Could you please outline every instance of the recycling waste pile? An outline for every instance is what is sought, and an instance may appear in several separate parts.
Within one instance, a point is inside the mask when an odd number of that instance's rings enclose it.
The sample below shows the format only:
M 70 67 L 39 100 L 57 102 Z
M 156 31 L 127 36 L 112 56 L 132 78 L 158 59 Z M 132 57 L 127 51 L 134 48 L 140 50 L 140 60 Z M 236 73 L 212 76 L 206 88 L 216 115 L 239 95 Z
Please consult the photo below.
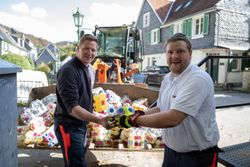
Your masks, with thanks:
M 18 124 L 18 146 L 24 148 L 30 147 L 37 148 L 58 148 L 58 142 L 54 133 L 53 118 L 56 105 L 56 95 L 52 93 L 41 99 L 36 99 L 30 102 L 29 106 L 23 108 L 19 115 Z M 126 129 L 117 127 L 107 130 L 99 124 L 89 123 L 88 126 L 88 144 L 96 148 L 100 147 L 119 148 L 146 149 L 153 148 L 164 148 L 160 129 L 147 128 L 143 127 L 137 128 L 130 128 Z M 98 116 L 103 117 L 110 115 L 124 114 L 127 115 L 133 114 L 134 110 L 140 110 L 145 111 L 149 106 L 149 101 L 147 97 L 143 97 L 136 99 L 132 99 L 127 93 L 120 96 L 113 91 L 108 89 L 104 90 L 101 86 L 93 89 L 94 109 L 94 114 Z

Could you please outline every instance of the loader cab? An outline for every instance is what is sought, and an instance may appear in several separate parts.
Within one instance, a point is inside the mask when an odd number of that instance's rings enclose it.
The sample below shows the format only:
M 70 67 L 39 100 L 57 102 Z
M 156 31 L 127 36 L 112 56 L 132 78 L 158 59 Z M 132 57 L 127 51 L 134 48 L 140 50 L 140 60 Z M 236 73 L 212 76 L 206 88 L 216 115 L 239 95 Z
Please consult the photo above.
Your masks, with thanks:
M 114 59 L 120 59 L 122 68 L 125 69 L 129 67 L 129 61 L 130 63 L 132 59 L 136 64 L 141 58 L 141 51 L 140 53 L 141 47 L 139 46 L 140 44 L 138 36 L 136 39 L 135 35 L 135 31 L 131 27 L 124 25 L 125 26 L 107 27 L 100 27 L 96 26 L 95 28 L 94 35 L 97 37 L 99 46 L 97 56 L 97 58 L 101 58 L 104 61 L 108 63 L 112 63 Z

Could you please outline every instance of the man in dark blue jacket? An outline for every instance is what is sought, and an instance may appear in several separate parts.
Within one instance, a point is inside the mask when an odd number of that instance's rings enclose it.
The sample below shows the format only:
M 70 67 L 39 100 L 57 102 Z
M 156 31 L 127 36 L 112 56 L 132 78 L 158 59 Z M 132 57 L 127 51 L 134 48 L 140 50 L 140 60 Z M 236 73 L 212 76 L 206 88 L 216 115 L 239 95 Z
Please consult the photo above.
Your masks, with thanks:
M 86 139 L 87 123 L 92 122 L 100 124 L 106 127 L 105 118 L 99 118 L 92 114 L 93 110 L 93 105 L 92 90 L 90 72 L 91 66 L 90 64 L 96 55 L 98 46 L 96 37 L 89 34 L 85 34 L 81 39 L 77 48 L 76 55 L 77 56 L 61 67 L 57 75 L 57 87 L 56 85 L 57 104 L 55 114 L 55 132 L 63 153 L 65 165 L 67 167 L 86 167 L 86 162 L 84 159 L 86 151 Z

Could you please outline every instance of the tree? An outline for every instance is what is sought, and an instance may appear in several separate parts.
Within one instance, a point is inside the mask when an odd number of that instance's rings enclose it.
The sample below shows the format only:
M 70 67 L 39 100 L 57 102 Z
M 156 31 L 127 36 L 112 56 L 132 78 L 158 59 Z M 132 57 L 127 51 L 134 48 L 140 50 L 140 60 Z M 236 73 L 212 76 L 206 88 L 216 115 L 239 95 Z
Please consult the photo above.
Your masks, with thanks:
M 76 51 L 74 50 L 76 50 L 76 46 L 72 44 L 70 45 L 68 45 L 59 47 L 60 51 L 60 56 L 61 54 L 60 59 L 60 61 L 62 61 L 69 56 L 75 56 Z
M 5 54 L 1 56 L 0 57 L 2 59 L 10 62 L 16 65 L 21 67 L 21 68 L 29 70 L 33 70 L 33 68 L 27 57 L 12 53 L 8 52 L 10 53 Z

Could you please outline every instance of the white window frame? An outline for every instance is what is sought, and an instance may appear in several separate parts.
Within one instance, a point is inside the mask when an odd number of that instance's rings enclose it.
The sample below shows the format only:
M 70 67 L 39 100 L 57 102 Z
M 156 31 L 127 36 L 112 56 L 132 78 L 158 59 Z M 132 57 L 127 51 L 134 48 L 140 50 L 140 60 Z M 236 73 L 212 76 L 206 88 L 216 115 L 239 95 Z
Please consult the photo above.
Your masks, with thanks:
M 175 33 L 182 33 L 182 26 L 181 22 L 177 22 L 179 23 L 175 23 L 174 32 Z
M 146 12 L 148 13 L 143 14 L 143 26 L 144 28 L 149 26 L 150 24 L 150 12 Z
M 154 45 L 159 43 L 160 39 L 158 39 L 158 37 L 157 33 L 159 30 L 159 28 L 157 28 L 152 30 L 151 31 L 151 45 Z
M 192 39 L 200 38 L 204 37 L 203 31 L 204 27 L 204 15 L 200 15 L 192 18 L 193 22 L 192 27 L 193 25 L 192 30 Z M 197 25 L 197 20 L 198 22 L 198 28 Z

